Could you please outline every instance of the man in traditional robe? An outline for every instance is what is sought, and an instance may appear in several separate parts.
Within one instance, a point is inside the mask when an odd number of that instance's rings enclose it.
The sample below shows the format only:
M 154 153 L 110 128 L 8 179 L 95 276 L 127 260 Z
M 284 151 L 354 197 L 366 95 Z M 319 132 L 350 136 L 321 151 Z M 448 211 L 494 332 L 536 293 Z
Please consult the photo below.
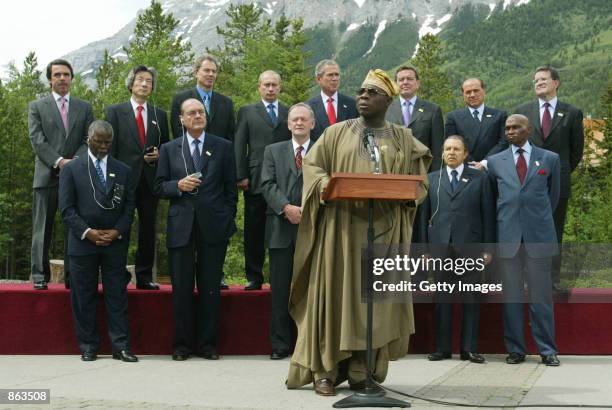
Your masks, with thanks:
M 366 306 L 361 297 L 361 248 L 367 242 L 368 206 L 367 201 L 345 201 L 325 203 L 320 198 L 333 172 L 367 173 L 372 171 L 370 158 L 362 142 L 365 128 L 371 129 L 380 154 L 381 172 L 387 174 L 409 174 L 426 176 L 431 160 L 429 149 L 412 136 L 410 129 L 385 121 L 386 110 L 400 90 L 384 71 L 378 69 L 369 72 L 358 93 L 356 104 L 361 117 L 330 126 L 304 159 L 303 213 L 298 232 L 289 309 L 298 329 L 298 336 L 288 375 L 287 388 L 296 388 L 314 382 L 315 392 L 321 395 L 335 395 L 334 386 L 348 379 L 351 388 L 358 389 L 364 386 L 366 375 Z M 406 355 L 410 335 L 415 332 L 411 297 L 407 294 L 406 303 L 382 303 L 374 305 L 373 378 L 380 383 L 385 380 L 389 361 Z M 404 203 L 379 201 L 374 205 L 374 227 L 378 236 L 374 244 L 391 246 L 410 243 L 416 207 Z M 427 191 L 427 183 L 420 187 L 417 204 L 423 201 Z

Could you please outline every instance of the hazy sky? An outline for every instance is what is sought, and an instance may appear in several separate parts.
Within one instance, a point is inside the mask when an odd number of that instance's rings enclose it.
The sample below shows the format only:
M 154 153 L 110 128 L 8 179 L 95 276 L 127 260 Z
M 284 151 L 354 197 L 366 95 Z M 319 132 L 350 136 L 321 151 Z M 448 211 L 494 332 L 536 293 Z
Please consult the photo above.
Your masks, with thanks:
M 45 67 L 48 62 L 93 41 L 110 37 L 136 16 L 137 10 L 148 7 L 150 0 L 66 0 L 59 1 L 49 0 L 11 0 L 2 2 L 0 17 L 0 36 L 2 43 L 0 47 L 0 72 L 5 73 L 8 62 L 13 61 L 21 68 L 21 63 L 28 52 L 35 51 L 38 57 L 39 69 Z

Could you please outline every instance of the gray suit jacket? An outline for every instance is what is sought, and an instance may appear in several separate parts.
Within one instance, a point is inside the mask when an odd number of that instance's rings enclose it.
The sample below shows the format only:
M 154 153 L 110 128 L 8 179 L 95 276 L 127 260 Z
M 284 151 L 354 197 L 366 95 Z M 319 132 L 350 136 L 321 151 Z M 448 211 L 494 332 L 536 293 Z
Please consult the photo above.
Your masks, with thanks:
M 57 185 L 59 181 L 53 167 L 56 161 L 61 157 L 68 159 L 78 156 L 86 155 L 87 149 L 86 143 L 88 127 L 94 120 L 92 108 L 89 103 L 71 96 L 69 101 L 68 124 L 68 133 L 64 127 L 60 113 L 52 94 L 32 102 L 28 105 L 28 119 L 29 137 L 36 157 L 33 184 L 33 188 L 43 188 Z
M 266 108 L 261 101 L 241 107 L 238 113 L 237 128 L 234 143 L 236 166 L 236 176 L 238 181 L 249 178 L 249 187 L 245 194 L 261 194 L 261 169 L 265 147 L 273 143 L 291 139 L 291 135 L 287 123 L 288 108 L 279 103 L 277 120 L 276 125 L 272 124 Z
M 262 193 L 268 206 L 267 211 L 265 238 L 265 245 L 269 248 L 286 248 L 296 241 L 298 225 L 291 224 L 283 215 L 283 207 L 288 204 L 301 206 L 303 179 L 302 172 L 297 170 L 293 148 L 291 140 L 268 145 L 265 149 L 261 176 L 261 183 Z M 310 140 L 309 149 L 314 143 Z
M 430 169 L 435 170 L 440 169 L 442 148 L 444 140 L 444 125 L 441 108 L 436 104 L 417 97 L 408 128 L 412 130 L 413 136 L 429 148 L 433 157 L 432 163 Z M 389 122 L 404 125 L 403 116 L 399 98 L 396 98 L 392 103 L 387 111 L 386 118 Z
M 558 248 L 553 215 L 559 200 L 560 186 L 560 163 L 559 156 L 552 152 L 533 146 L 526 176 L 523 185 L 519 180 L 511 147 L 488 158 L 488 173 L 497 203 L 497 230 L 498 256 L 505 258 L 513 257 L 517 252 L 522 241 L 526 245 L 528 256 L 536 258 L 548 257 L 558 254 Z
M 584 145 L 583 116 L 582 112 L 577 108 L 565 103 L 558 101 L 549 132 L 545 139 L 543 138 L 540 118 L 539 105 L 539 101 L 538 100 L 522 105 L 516 109 L 516 113 L 525 115 L 529 120 L 532 127 L 532 133 L 530 137 L 530 142 L 535 145 L 558 154 L 561 162 L 561 187 L 560 198 L 569 198 L 571 194 L 571 173 L 576 167 L 582 158 Z

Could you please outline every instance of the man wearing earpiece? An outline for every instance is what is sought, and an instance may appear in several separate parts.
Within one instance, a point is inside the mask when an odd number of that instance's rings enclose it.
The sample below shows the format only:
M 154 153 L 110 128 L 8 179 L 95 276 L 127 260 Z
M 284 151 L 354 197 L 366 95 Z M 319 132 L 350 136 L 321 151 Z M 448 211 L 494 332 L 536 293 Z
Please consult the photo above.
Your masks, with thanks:
M 217 136 L 204 132 L 206 125 L 206 115 L 204 105 L 198 99 L 188 99 L 181 105 L 181 120 L 186 132 L 181 138 L 176 138 L 161 147 L 155 183 L 155 192 L 163 198 L 170 199 L 167 226 L 167 243 L 171 273 L 173 310 L 175 327 L 172 360 L 183 361 L 195 353 L 209 360 L 217 360 L 219 356 L 217 350 L 217 332 L 219 320 L 220 282 L 228 241 L 236 230 L 234 221 L 237 203 L 236 170 L 231 142 Z M 193 292 L 194 284 L 194 264 L 199 297 L 196 305 Z
M 490 183 L 485 173 L 467 166 L 464 162 L 469 155 L 463 137 L 456 135 L 447 137 L 443 145 L 442 160 L 446 164 L 442 169 L 429 173 L 428 178 L 430 183 L 427 197 L 418 209 L 418 243 L 430 243 L 430 252 L 432 256 L 441 258 L 456 257 L 476 259 L 482 256 L 487 265 L 491 260 L 491 255 L 483 244 L 491 244 L 495 242 L 495 204 Z M 436 296 L 435 318 L 436 324 L 436 351 L 428 355 L 429 361 L 436 361 L 452 358 L 452 328 L 453 306 L 452 295 L 439 290 Z M 477 351 L 479 327 L 479 304 L 474 294 L 463 295 L 463 312 L 460 349 L 460 360 L 469 360 L 474 363 L 482 363 L 486 360 Z M 464 283 L 478 283 L 480 278 L 479 272 L 472 272 L 459 275 L 454 272 L 442 271 L 434 273 L 438 282 L 456 283 L 460 280 Z
M 103 285 L 108 328 L 114 359 L 132 363 L 139 360 L 129 351 L 128 300 L 124 275 L 134 206 L 134 191 L 129 167 L 113 158 L 109 153 L 113 138 L 113 128 L 105 121 L 97 120 L 90 125 L 88 135 L 88 152 L 66 165 L 60 174 L 59 191 L 59 204 L 63 220 L 69 230 L 68 249 L 72 272 L 71 283 L 71 301 L 78 343 L 82 361 L 96 361 L 100 342 L 96 324 L 96 310 L 98 299 L 98 277 L 100 272 Z
M 126 80 L 126 86 L 131 95 L 129 102 L 108 106 L 105 111 L 105 117 L 111 123 L 115 135 L 110 155 L 130 166 L 136 186 L 135 196 L 138 215 L 138 244 L 135 263 L 136 285 L 138 289 L 149 290 L 156 290 L 160 288 L 153 280 L 153 270 L 155 251 L 155 226 L 158 197 L 152 192 L 160 146 L 169 140 L 168 122 L 166 112 L 148 102 L 155 88 L 156 72 L 153 68 L 140 65 L 135 67 L 130 71 Z

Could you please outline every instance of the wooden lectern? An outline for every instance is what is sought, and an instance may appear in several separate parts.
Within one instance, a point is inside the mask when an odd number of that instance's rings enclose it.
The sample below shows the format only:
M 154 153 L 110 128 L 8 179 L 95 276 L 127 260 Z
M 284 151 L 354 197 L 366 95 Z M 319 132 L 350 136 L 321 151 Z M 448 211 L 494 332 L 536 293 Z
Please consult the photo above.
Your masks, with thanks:
M 373 279 L 372 275 L 374 231 L 373 216 L 373 205 L 375 200 L 413 202 L 417 199 L 419 186 L 426 178 L 422 176 L 389 174 L 357 173 L 334 173 L 322 195 L 322 199 L 327 202 L 344 200 L 351 201 L 368 201 L 368 242 L 367 255 L 368 263 L 367 288 L 367 324 L 366 355 L 367 369 L 365 389 L 334 403 L 333 408 L 374 407 L 410 407 L 409 403 L 401 400 L 385 397 L 385 391 L 372 380 L 372 332 L 373 310 Z

